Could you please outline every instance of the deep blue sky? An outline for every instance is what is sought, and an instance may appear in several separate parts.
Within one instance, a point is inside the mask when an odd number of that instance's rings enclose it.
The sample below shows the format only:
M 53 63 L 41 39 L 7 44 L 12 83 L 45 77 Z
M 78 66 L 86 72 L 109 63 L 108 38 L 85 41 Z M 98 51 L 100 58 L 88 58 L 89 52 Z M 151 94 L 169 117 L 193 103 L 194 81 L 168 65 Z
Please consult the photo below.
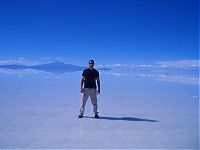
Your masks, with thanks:
M 72 63 L 83 63 L 90 58 L 95 59 L 99 64 L 122 63 L 147 63 L 162 60 L 198 59 L 198 22 L 199 8 L 198 0 L 0 0 L 0 59 L 14 59 L 20 57 L 28 58 L 53 57 L 61 57 L 70 58 Z

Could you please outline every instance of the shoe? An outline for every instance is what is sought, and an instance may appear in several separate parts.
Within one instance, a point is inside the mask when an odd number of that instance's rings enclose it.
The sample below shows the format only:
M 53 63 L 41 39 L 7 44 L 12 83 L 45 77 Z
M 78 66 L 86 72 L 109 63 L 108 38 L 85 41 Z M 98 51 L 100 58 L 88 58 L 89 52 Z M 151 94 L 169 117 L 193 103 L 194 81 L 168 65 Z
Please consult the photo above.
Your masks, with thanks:
M 83 116 L 81 113 L 79 116 L 78 114 L 78 118 L 82 118 Z
M 93 117 L 98 118 L 99 118 L 98 114 L 97 114 Z

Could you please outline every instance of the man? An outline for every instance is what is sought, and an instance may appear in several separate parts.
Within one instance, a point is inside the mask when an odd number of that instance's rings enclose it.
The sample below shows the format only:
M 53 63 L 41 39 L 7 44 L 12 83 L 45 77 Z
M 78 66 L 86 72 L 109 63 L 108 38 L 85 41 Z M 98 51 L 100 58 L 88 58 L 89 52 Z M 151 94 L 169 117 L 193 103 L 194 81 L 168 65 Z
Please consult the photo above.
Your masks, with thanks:
M 100 92 L 100 84 L 99 73 L 94 67 L 94 60 L 89 60 L 89 64 L 88 62 L 89 67 L 83 71 L 81 81 L 81 88 L 80 92 L 84 94 L 82 94 L 81 102 L 80 115 L 79 114 L 78 118 L 82 118 L 84 114 L 86 102 L 89 96 L 93 105 L 93 109 L 94 115 L 95 118 L 99 118 L 97 110 L 98 106 L 97 105 L 97 93 L 99 96 Z M 96 86 L 96 80 L 97 82 L 97 87 Z M 97 88 L 98 86 L 98 90 L 95 89 Z M 83 85 L 84 83 L 84 87 L 83 89 Z

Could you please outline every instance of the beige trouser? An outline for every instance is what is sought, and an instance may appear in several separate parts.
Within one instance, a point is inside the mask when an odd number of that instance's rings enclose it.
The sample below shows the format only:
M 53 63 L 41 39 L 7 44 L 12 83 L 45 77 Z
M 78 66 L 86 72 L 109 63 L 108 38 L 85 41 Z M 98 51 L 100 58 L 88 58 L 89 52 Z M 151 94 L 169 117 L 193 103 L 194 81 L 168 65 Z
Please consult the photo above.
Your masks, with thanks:
M 93 110 L 94 114 L 98 114 L 97 109 L 97 90 L 93 88 L 84 88 L 81 100 L 81 104 L 80 113 L 81 114 L 83 115 L 85 111 L 85 107 L 88 97 L 90 96 L 91 101 L 93 105 Z

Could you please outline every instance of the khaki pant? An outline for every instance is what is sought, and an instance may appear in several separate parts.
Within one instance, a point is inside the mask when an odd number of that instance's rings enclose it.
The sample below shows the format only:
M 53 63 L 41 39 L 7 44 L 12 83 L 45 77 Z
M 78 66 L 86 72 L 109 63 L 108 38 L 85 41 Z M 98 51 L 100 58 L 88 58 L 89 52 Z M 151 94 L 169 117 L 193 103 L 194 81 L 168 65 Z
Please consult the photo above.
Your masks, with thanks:
M 98 114 L 97 109 L 98 105 L 97 107 L 97 90 L 93 88 L 84 88 L 83 95 L 82 93 L 81 103 L 80 114 L 81 114 L 83 115 L 85 111 L 85 107 L 87 100 L 89 97 L 90 96 L 91 101 L 93 105 L 93 110 L 94 114 Z

